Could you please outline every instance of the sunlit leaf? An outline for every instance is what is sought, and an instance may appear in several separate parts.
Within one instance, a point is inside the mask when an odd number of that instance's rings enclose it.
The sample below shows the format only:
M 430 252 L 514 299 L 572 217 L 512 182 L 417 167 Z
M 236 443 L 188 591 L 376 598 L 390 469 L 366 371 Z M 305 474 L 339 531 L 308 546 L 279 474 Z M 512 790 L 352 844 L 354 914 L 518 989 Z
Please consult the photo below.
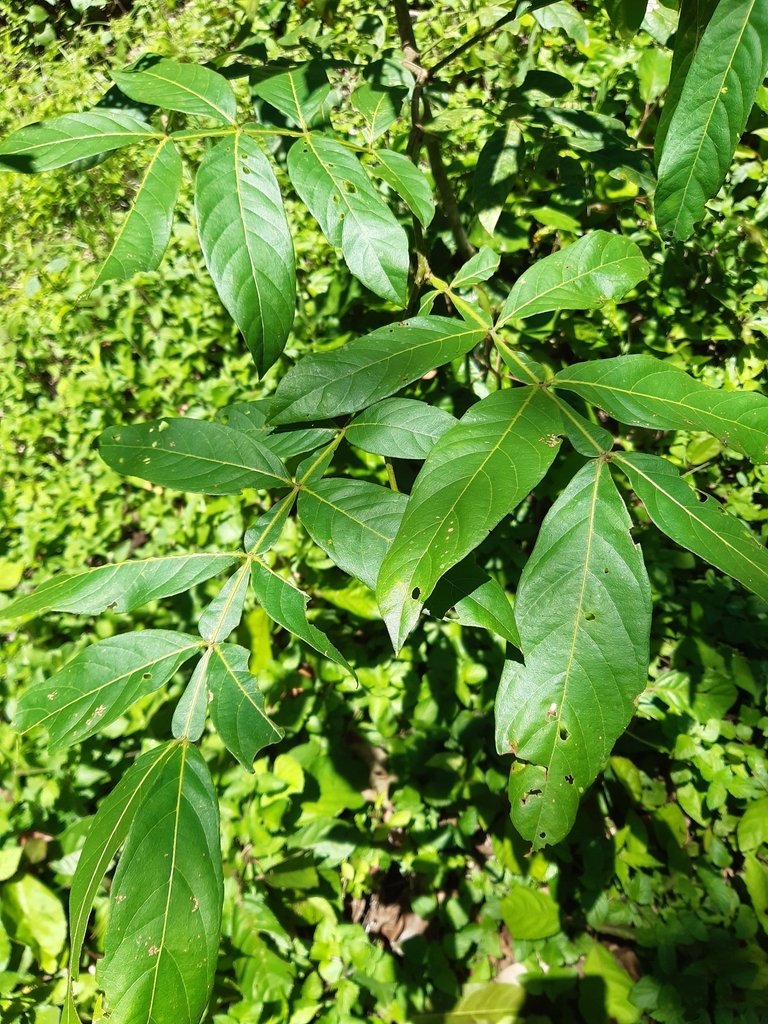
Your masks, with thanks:
M 126 96 L 138 102 L 152 104 L 162 108 L 211 117 L 219 121 L 234 123 L 236 116 L 236 99 L 231 87 L 225 78 L 210 69 L 197 64 L 183 63 L 153 55 L 142 59 L 135 70 L 111 73 L 112 78 Z
M 264 699 L 248 666 L 250 653 L 236 644 L 223 644 L 214 646 L 207 673 L 207 686 L 212 695 L 210 710 L 215 728 L 227 748 L 248 771 L 252 771 L 253 758 L 264 746 L 279 742 L 284 732 L 270 720 L 265 710 Z

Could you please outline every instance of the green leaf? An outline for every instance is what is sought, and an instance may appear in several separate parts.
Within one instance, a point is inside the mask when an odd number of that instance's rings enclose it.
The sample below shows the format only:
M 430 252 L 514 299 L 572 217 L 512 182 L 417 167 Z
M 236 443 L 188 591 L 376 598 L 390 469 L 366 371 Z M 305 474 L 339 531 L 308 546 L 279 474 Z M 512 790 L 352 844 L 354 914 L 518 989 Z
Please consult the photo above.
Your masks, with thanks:
M 589 47 L 590 42 L 587 26 L 581 14 L 566 0 L 559 0 L 559 2 L 549 3 L 539 9 L 534 16 L 537 22 L 544 28 L 550 30 L 561 28 L 573 39 L 584 47 Z
M 54 577 L 39 586 L 34 593 L 18 597 L 0 611 L 0 619 L 6 620 L 51 610 L 90 615 L 96 615 L 110 608 L 119 613 L 126 612 L 154 600 L 183 592 L 223 571 L 237 560 L 237 554 L 198 553 L 127 561 L 88 569 L 75 575 Z
M 589 458 L 593 458 L 611 450 L 615 440 L 608 432 L 598 425 L 591 422 L 574 409 L 551 389 L 547 392 L 557 405 L 560 411 L 566 435 L 576 451 Z
M 458 422 L 450 413 L 416 400 L 395 398 L 386 400 L 369 408 L 357 416 L 346 429 L 346 439 L 352 444 L 368 452 L 385 456 L 409 459 L 423 459 L 439 438 Z
M 164 137 L 143 120 L 129 113 L 115 110 L 103 111 L 92 110 L 79 114 L 70 114 L 37 124 L 29 125 L 14 132 L 0 145 L 0 167 L 17 172 L 34 173 L 55 169 L 80 160 L 133 144 Z
M 764 931 L 768 934 L 768 866 L 758 859 L 754 853 L 747 853 L 744 859 L 744 881 L 756 915 Z
M 405 155 L 392 150 L 380 149 L 373 152 L 379 164 L 369 165 L 370 171 L 389 185 L 404 201 L 425 228 L 429 226 L 435 214 L 435 206 L 430 185 L 422 170 Z
M 413 1014 L 413 1024 L 515 1024 L 523 1019 L 519 1014 L 527 997 L 527 990 L 520 983 L 510 984 L 493 981 L 485 984 L 478 988 L 474 987 L 467 995 L 463 996 L 453 1009 L 441 1012 Z
M 111 72 L 111 76 L 123 93 L 136 102 L 152 104 L 165 109 L 206 116 L 233 124 L 237 116 L 236 99 L 231 87 L 224 77 L 207 68 L 196 64 L 182 63 L 153 55 L 140 61 L 139 69 L 120 72 Z
M 29 947 L 44 974 L 55 974 L 59 967 L 58 959 L 66 939 L 66 918 L 61 902 L 54 893 L 34 876 L 27 874 L 18 880 L 5 885 L 2 890 L 3 917 L 10 926 L 11 937 L 18 943 Z
M 500 263 L 500 255 L 487 246 L 482 246 L 462 267 L 450 283 L 450 289 L 467 288 L 493 277 Z
M 182 161 L 172 141 L 164 138 L 152 155 L 131 208 L 125 216 L 108 256 L 101 268 L 94 287 L 110 279 L 128 280 L 139 271 L 153 271 L 159 266 L 170 237 L 174 212 L 182 178 Z
M 247 770 L 251 773 L 254 758 L 261 749 L 282 739 L 284 732 L 270 720 L 264 708 L 264 699 L 248 666 L 250 655 L 247 650 L 233 643 L 214 646 L 207 674 L 207 685 L 212 695 L 210 707 L 212 719 L 217 732 L 227 748 Z
M 593 460 L 580 470 L 547 514 L 518 588 L 515 610 L 526 665 L 507 661 L 496 701 L 497 747 L 500 753 L 514 752 L 517 760 L 509 782 L 514 827 L 537 848 L 563 840 L 573 825 L 581 796 L 593 781 L 635 711 L 634 698 L 646 687 L 651 613 L 650 588 L 642 556 L 629 534 L 631 521 L 604 460 Z
M 273 620 L 331 660 L 344 667 L 354 676 L 354 671 L 330 641 L 326 635 L 308 622 L 306 612 L 309 596 L 300 590 L 265 564 L 258 556 L 252 563 L 252 576 L 254 589 L 259 603 L 264 610 Z
M 276 66 L 252 69 L 250 77 L 251 93 L 267 102 L 289 118 L 300 128 L 305 129 L 321 109 L 330 91 L 330 86 L 322 62 L 318 61 L 310 61 L 293 68 L 281 70 Z
M 645 16 L 648 0 L 605 0 L 605 9 L 613 25 L 624 40 L 631 39 L 639 30 Z
M 181 633 L 164 630 L 144 630 L 107 638 L 88 647 L 47 680 L 32 685 L 21 697 L 17 705 L 13 728 L 24 733 L 36 725 L 43 725 L 49 733 L 49 749 L 53 751 L 82 740 L 117 718 L 141 697 L 158 689 L 202 646 L 197 638 Z
M 283 377 L 276 390 L 269 416 L 270 422 L 276 425 L 310 419 L 324 419 L 355 412 L 385 398 L 421 377 L 430 370 L 462 356 L 482 340 L 486 332 L 462 321 L 440 317 L 416 317 L 380 329 L 330 352 L 306 356 Z
M 196 666 L 182 696 L 175 709 L 171 725 L 172 735 L 178 739 L 186 739 L 192 742 L 198 742 L 204 731 L 208 707 L 207 671 L 211 657 L 211 648 L 207 648 Z
M 764 797 L 749 804 L 738 823 L 738 837 L 739 849 L 743 852 L 756 850 L 759 846 L 768 841 L 768 797 Z
M 670 79 L 672 55 L 660 49 L 653 48 L 645 51 L 637 64 L 637 73 L 640 96 L 645 104 L 652 104 L 667 87 Z
M 99 965 L 98 980 L 103 987 L 114 1024 L 172 1021 L 176 1024 L 198 1024 L 210 996 L 217 962 L 223 893 L 217 797 L 206 765 L 196 747 L 179 742 L 155 779 L 153 786 L 136 814 L 112 884 L 104 958 Z
M 516 123 L 512 122 L 493 133 L 480 151 L 472 183 L 472 204 L 480 222 L 489 234 L 493 234 L 504 204 L 515 183 L 524 156 L 525 144 L 521 129 Z
M 323 479 L 302 487 L 298 501 L 298 515 L 313 541 L 343 570 L 374 589 L 382 561 L 397 531 L 408 500 L 406 496 L 369 482 L 350 479 Z
M 318 134 L 309 134 L 292 145 L 287 158 L 288 173 L 298 194 L 318 222 L 329 243 L 336 248 L 340 248 L 349 269 L 367 287 L 376 294 L 401 306 L 406 305 L 409 262 L 408 240 L 406 234 L 369 180 L 357 157 L 338 142 Z
M 260 376 L 273 364 L 283 350 L 293 322 L 295 307 L 295 272 L 293 244 L 277 182 L 269 161 L 255 141 L 239 132 L 220 142 L 206 152 L 196 177 L 195 196 L 199 235 L 206 263 L 219 296 L 245 338 Z
M 554 383 L 578 394 L 590 403 L 599 407 L 621 422 L 656 429 L 705 431 L 714 435 L 725 448 L 730 447 L 759 463 L 768 462 L 768 399 L 756 392 L 718 390 L 707 386 L 673 365 L 644 354 L 638 354 L 574 364 L 556 375 Z
M 367 120 L 366 142 L 371 145 L 399 118 L 403 102 L 407 95 L 407 89 L 399 87 L 385 87 L 377 83 L 365 82 L 351 93 L 350 102 Z
M 276 503 L 265 513 L 246 531 L 244 539 L 244 547 L 247 552 L 255 554 L 261 554 L 271 549 L 279 538 L 285 523 L 293 508 L 297 492 L 293 491 Z
M 501 902 L 499 908 L 504 922 L 515 940 L 527 940 L 531 941 L 546 938 L 560 931 L 560 918 L 558 904 L 546 893 L 516 883 L 509 894 Z
M 217 423 L 185 418 L 146 422 L 140 425 L 107 428 L 100 436 L 100 453 L 105 462 L 118 472 L 148 480 L 153 483 L 185 491 L 215 494 L 234 494 L 246 487 L 286 486 L 291 482 L 287 471 L 278 458 L 251 436 Z
M 525 318 L 540 313 L 566 309 L 595 309 L 609 300 L 616 301 L 648 275 L 649 267 L 639 248 L 627 238 L 597 229 L 569 246 L 537 262 L 517 280 L 502 308 L 497 327 L 514 318 Z
M 629 453 L 615 456 L 614 460 L 626 475 L 655 525 L 677 543 L 690 550 L 737 580 L 764 600 L 768 602 L 768 554 L 755 534 L 740 521 L 726 512 L 714 498 L 707 496 L 703 502 L 667 460 L 650 455 Z
M 446 573 L 438 582 L 428 602 L 428 611 L 440 618 L 446 618 L 448 612 L 452 609 L 458 622 L 463 625 L 490 629 L 519 648 L 520 640 L 512 608 L 501 585 L 477 565 L 472 557 L 465 559 Z
M 415 482 L 398 534 L 382 565 L 377 585 L 377 598 L 395 648 L 399 650 L 416 623 L 422 607 L 440 577 L 479 544 L 496 524 L 520 503 L 545 474 L 557 452 L 562 425 L 556 410 L 539 388 L 518 388 L 494 393 L 476 405 L 433 446 Z
M 706 202 L 714 196 L 724 181 L 732 160 L 738 139 L 744 130 L 758 90 L 768 70 L 768 7 L 758 0 L 721 0 L 709 21 L 690 65 L 677 107 L 670 121 L 660 161 L 654 206 L 657 226 L 662 233 L 683 241 L 689 237 L 695 224 L 704 216 Z
M 595 942 L 585 959 L 579 997 L 579 1008 L 585 1020 L 600 1020 L 606 1017 L 617 1024 L 636 1024 L 643 1016 L 642 1010 L 631 1003 L 630 998 L 634 983 L 628 972 L 621 967 L 611 951 L 599 942 Z
M 333 440 L 339 431 L 332 428 L 311 428 L 272 433 L 262 439 L 262 443 L 281 459 L 286 459 L 302 454 L 311 452 Z
M 73 876 L 69 900 L 70 941 L 69 984 L 77 980 L 81 955 L 89 917 L 96 896 L 113 857 L 125 840 L 138 808 L 154 786 L 157 777 L 176 749 L 174 744 L 166 743 L 140 755 L 125 773 L 117 785 L 101 804 L 92 821 Z
M 222 589 L 205 610 L 198 623 L 198 629 L 202 638 L 209 643 L 220 642 L 226 639 L 239 624 L 241 619 L 248 585 L 248 563 L 246 562 L 224 585 Z

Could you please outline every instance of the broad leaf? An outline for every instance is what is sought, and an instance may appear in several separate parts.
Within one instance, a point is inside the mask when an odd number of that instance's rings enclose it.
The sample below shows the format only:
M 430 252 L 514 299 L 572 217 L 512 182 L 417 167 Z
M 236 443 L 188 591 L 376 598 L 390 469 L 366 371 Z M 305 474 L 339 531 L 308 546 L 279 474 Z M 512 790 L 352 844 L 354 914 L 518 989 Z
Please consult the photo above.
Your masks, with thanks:
M 475 284 L 489 279 L 494 275 L 500 265 L 500 255 L 487 246 L 482 246 L 462 267 L 450 283 L 450 289 L 470 287 Z
M 614 444 L 614 438 L 600 426 L 589 421 L 550 388 L 547 393 L 552 400 L 556 403 L 561 415 L 565 433 L 575 450 L 586 457 L 593 458 L 611 450 Z
M 313 541 L 342 569 L 374 589 L 382 561 L 397 532 L 408 500 L 407 496 L 366 481 L 331 478 L 317 481 L 301 488 L 298 501 L 298 515 Z
M 654 429 L 706 431 L 716 436 L 724 447 L 730 447 L 759 463 L 768 462 L 768 399 L 756 392 L 719 390 L 707 386 L 677 367 L 644 353 L 574 364 L 555 376 L 555 385 L 576 393 L 589 402 L 603 409 L 620 422 Z
M 330 91 L 330 86 L 322 62 L 318 61 L 310 61 L 293 68 L 279 71 L 276 67 L 255 68 L 251 70 L 250 81 L 251 94 L 266 101 L 286 116 L 300 128 L 306 128 L 322 107 Z
M 140 69 L 120 72 L 112 72 L 111 76 L 124 94 L 135 101 L 186 113 L 207 116 L 217 120 L 234 124 L 237 113 L 235 95 L 226 79 L 212 70 L 197 64 L 181 63 L 165 58 L 151 56 L 140 61 Z
M 354 672 L 326 635 L 308 622 L 305 611 L 310 597 L 296 587 L 269 567 L 258 557 L 252 563 L 252 576 L 254 589 L 258 602 L 267 614 L 279 624 L 331 660 L 344 667 L 354 675 Z
M 270 403 L 270 399 L 262 399 L 251 402 L 239 402 L 225 407 L 217 412 L 217 420 L 235 429 L 256 433 L 262 441 L 272 430 L 266 421 Z
M 186 739 L 192 742 L 197 742 L 203 734 L 207 715 L 209 693 L 207 683 L 207 674 L 211 656 L 211 648 L 207 648 L 197 664 L 180 700 L 175 709 L 171 725 L 172 735 L 178 739 Z
M 162 135 L 141 119 L 127 112 L 112 110 L 93 110 L 78 114 L 69 114 L 44 122 L 27 126 L 9 135 L 0 146 L 0 168 L 26 173 L 35 173 L 50 170 L 132 144 L 162 138 Z
M 520 581 L 514 609 L 526 665 L 507 661 L 496 702 L 496 744 L 500 753 L 512 752 L 518 758 L 510 779 L 511 818 L 519 832 L 537 848 L 563 840 L 573 825 L 581 796 L 592 782 L 634 713 L 634 698 L 646 687 L 651 613 L 650 586 L 640 550 L 629 536 L 631 521 L 604 460 L 593 460 L 579 471 L 547 515 Z
M 264 708 L 264 699 L 248 666 L 250 655 L 247 650 L 234 644 L 224 644 L 213 647 L 207 675 L 207 685 L 212 695 L 210 710 L 215 728 L 225 746 L 248 771 L 252 771 L 254 757 L 261 749 L 282 739 L 284 732 L 270 720 Z
M 223 892 L 217 796 L 206 765 L 196 748 L 185 742 L 178 743 L 136 814 L 112 884 L 104 958 L 99 965 L 98 980 L 104 989 L 113 1024 L 159 1024 L 168 1020 L 178 1024 L 198 1024 L 208 1001 L 217 963 Z
M 88 569 L 75 575 L 54 577 L 39 586 L 32 594 L 20 596 L 0 611 L 0 619 L 5 620 L 50 610 L 95 615 L 111 607 L 117 612 L 126 612 L 154 600 L 183 592 L 226 569 L 237 560 L 237 555 L 199 553 L 128 561 Z
M 224 139 L 206 153 L 196 176 L 195 197 L 199 235 L 206 263 L 220 298 L 244 336 L 260 374 L 270 367 L 282 352 L 293 322 L 295 306 L 295 273 L 293 245 L 278 185 L 269 162 L 257 143 L 242 132 Z
M 399 87 L 386 87 L 370 82 L 365 82 L 352 93 L 350 100 L 353 105 L 366 119 L 368 126 L 366 134 L 368 144 L 372 145 L 399 117 L 403 102 L 407 95 L 407 89 Z
M 559 0 L 559 2 L 548 3 L 539 9 L 534 16 L 537 22 L 546 30 L 561 29 L 585 48 L 589 47 L 590 42 L 587 26 L 581 14 L 566 0 Z
M 659 179 L 654 202 L 656 222 L 660 231 L 679 240 L 688 239 L 696 222 L 704 216 L 706 202 L 714 196 L 724 181 L 732 160 L 738 139 L 744 130 L 758 90 L 768 70 L 768 6 L 761 0 L 721 0 L 708 23 L 685 80 L 678 104 L 670 121 L 659 166 Z
M 182 161 L 170 138 L 159 143 L 144 174 L 133 204 L 123 220 L 112 247 L 98 275 L 94 287 L 109 279 L 127 280 L 140 271 L 153 271 L 159 266 L 170 237 L 174 212 L 182 177 Z
M 49 735 L 49 747 L 52 751 L 82 740 L 117 718 L 141 697 L 158 689 L 201 647 L 200 639 L 182 633 L 165 630 L 144 630 L 110 637 L 88 647 L 47 680 L 33 685 L 22 695 L 17 705 L 13 728 L 23 733 L 37 725 L 45 726 Z
M 401 306 L 406 305 L 409 257 L 407 236 L 368 178 L 357 157 L 338 142 L 319 134 L 311 134 L 297 141 L 290 149 L 287 162 L 289 175 L 298 194 L 318 222 L 329 244 L 340 249 L 351 272 L 376 294 Z
M 493 133 L 483 147 L 479 154 L 472 184 L 472 204 L 480 222 L 489 234 L 493 234 L 506 199 L 513 187 L 518 174 L 524 153 L 525 146 L 521 128 L 513 122 L 508 125 L 498 129 Z
M 308 428 L 282 432 L 271 433 L 266 437 L 262 439 L 262 443 L 279 458 L 284 459 L 311 452 L 333 440 L 339 431 L 333 428 Z
M 648 0 L 605 0 L 605 8 L 612 23 L 622 37 L 627 40 L 634 36 L 640 28 L 644 18 L 648 4 Z
M 270 423 L 281 424 L 310 419 L 324 419 L 358 411 L 396 392 L 434 368 L 462 356 L 483 339 L 485 331 L 462 321 L 440 317 L 416 317 L 380 329 L 330 352 L 306 356 L 282 378 L 276 390 L 269 416 Z
M 369 408 L 357 416 L 346 429 L 345 437 L 352 444 L 368 452 L 385 456 L 409 459 L 423 459 L 439 438 L 458 422 L 451 414 L 443 410 L 415 400 L 394 398 L 386 400 Z
M 241 619 L 249 580 L 248 563 L 246 562 L 224 585 L 219 593 L 204 611 L 198 623 L 198 629 L 203 639 L 210 643 L 220 642 L 226 639 L 239 624 Z
M 402 198 L 424 227 L 428 227 L 435 215 L 435 206 L 432 196 L 432 190 L 422 170 L 405 155 L 392 150 L 376 150 L 375 155 L 379 164 L 368 166 L 372 173 L 384 181 Z
M 437 617 L 445 618 L 452 609 L 458 622 L 462 625 L 490 629 L 519 648 L 520 641 L 512 608 L 501 585 L 491 577 L 471 557 L 465 559 L 446 573 L 437 584 L 428 602 L 428 610 Z
M 642 501 L 651 519 L 659 529 L 680 545 L 690 550 L 737 580 L 764 600 L 768 602 L 768 553 L 755 534 L 736 518 L 730 515 L 711 496 L 702 501 L 667 460 L 650 455 L 629 453 L 615 456 L 614 460 L 627 475 L 635 492 Z
M 184 491 L 217 494 L 234 494 L 246 487 L 262 487 L 285 486 L 291 481 L 281 461 L 251 436 L 216 423 L 186 418 L 152 421 L 141 425 L 107 428 L 100 436 L 100 454 L 107 464 L 122 474 L 136 476 L 154 483 Z
M 395 648 L 399 650 L 418 620 L 419 614 L 439 578 L 475 548 L 507 513 L 511 512 L 543 477 L 559 448 L 562 425 L 556 409 L 538 387 L 498 391 L 471 408 L 457 425 L 441 437 L 430 452 L 415 483 L 398 534 L 383 563 L 377 585 L 377 598 Z
M 523 1019 L 519 1014 L 527 998 L 527 990 L 520 983 L 510 984 L 493 981 L 474 988 L 466 995 L 462 997 L 453 1009 L 440 1012 L 417 1014 L 413 1014 L 413 1024 L 514 1024 Z
M 639 248 L 627 238 L 604 231 L 598 230 L 589 233 L 570 246 L 542 259 L 536 263 L 517 280 L 502 308 L 497 327 L 514 318 L 522 318 L 556 310 L 597 308 L 609 300 L 618 300 L 648 274 L 649 268 Z

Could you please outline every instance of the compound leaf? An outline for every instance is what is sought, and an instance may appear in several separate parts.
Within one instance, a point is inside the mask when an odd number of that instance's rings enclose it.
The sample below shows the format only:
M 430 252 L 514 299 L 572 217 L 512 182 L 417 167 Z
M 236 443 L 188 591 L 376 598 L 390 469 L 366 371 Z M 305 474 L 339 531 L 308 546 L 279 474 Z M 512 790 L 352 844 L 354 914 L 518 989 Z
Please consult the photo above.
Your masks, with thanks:
M 462 625 L 490 629 L 519 648 L 520 640 L 512 608 L 501 585 L 476 563 L 470 556 L 448 571 L 438 582 L 428 602 L 430 612 L 440 618 L 448 618 L 448 613 L 452 608 L 456 620 Z
M 599 307 L 608 300 L 617 300 L 648 275 L 649 267 L 637 245 L 625 237 L 596 229 L 573 244 L 537 262 L 517 280 L 502 308 L 497 327 L 514 318 L 524 318 L 540 313 L 566 309 L 590 309 Z
M 13 725 L 17 731 L 25 732 L 36 725 L 43 725 L 49 733 L 49 749 L 53 751 L 82 740 L 117 718 L 141 697 L 160 688 L 202 646 L 199 638 L 167 630 L 142 630 L 107 638 L 88 647 L 47 680 L 33 685 L 23 694 L 18 703 Z
M 136 814 L 112 884 L 104 960 L 100 961 L 98 974 L 114 1024 L 158 1024 L 163 1021 L 198 1024 L 209 999 L 217 964 L 223 892 L 217 797 L 206 764 L 197 749 L 186 742 L 177 743 Z
M 287 471 L 278 458 L 250 435 L 217 423 L 185 418 L 177 418 L 130 426 L 107 428 L 100 436 L 100 454 L 107 464 L 122 474 L 136 476 L 154 483 L 185 491 L 215 494 L 234 494 L 246 487 L 286 486 L 291 482 Z
M 404 201 L 425 228 L 429 226 L 435 214 L 435 206 L 430 185 L 422 170 L 403 154 L 390 150 L 376 150 L 375 155 L 379 164 L 368 166 L 372 173 L 387 183 Z
M 593 780 L 635 711 L 634 698 L 646 687 L 651 613 L 650 587 L 641 553 L 630 537 L 631 521 L 604 460 L 592 460 L 578 472 L 546 517 L 518 587 L 515 610 L 526 665 L 507 661 L 496 703 L 497 746 L 500 753 L 513 752 L 518 760 L 510 779 L 512 818 L 517 830 L 537 848 L 562 840 L 572 828 L 580 797 Z
M 480 222 L 489 234 L 493 234 L 506 199 L 513 187 L 523 158 L 525 146 L 522 132 L 519 126 L 513 122 L 494 131 L 480 151 L 472 183 L 472 204 Z
M 467 288 L 492 277 L 500 265 L 500 255 L 487 246 L 482 246 L 461 268 L 450 283 L 450 289 Z
M 250 77 L 251 94 L 263 99 L 289 118 L 300 128 L 305 129 L 322 107 L 331 90 L 326 72 L 321 61 L 310 61 L 286 70 L 278 70 L 276 66 L 252 69 Z
M 222 140 L 205 154 L 196 178 L 195 197 L 199 234 L 204 257 L 219 296 L 245 338 L 260 374 L 270 367 L 282 352 L 293 322 L 295 307 L 295 270 L 293 245 L 278 185 L 270 164 L 257 142 L 240 132 Z
M 294 490 L 272 506 L 267 512 L 260 516 L 246 532 L 244 538 L 244 547 L 247 552 L 255 554 L 261 554 L 271 549 L 277 542 L 287 519 L 293 508 L 297 492 Z
M 458 423 L 456 418 L 446 411 L 416 400 L 392 398 L 374 405 L 358 415 L 347 428 L 345 436 L 350 443 L 368 452 L 385 456 L 409 459 L 423 459 L 439 438 Z
M 224 641 L 240 622 L 242 615 L 249 579 L 248 566 L 247 561 L 224 585 L 219 593 L 203 612 L 198 624 L 200 634 L 206 642 L 212 643 Z
M 207 672 L 211 656 L 211 648 L 207 648 L 198 662 L 180 700 L 175 709 L 171 725 L 172 735 L 178 739 L 186 739 L 192 742 L 198 741 L 203 733 L 207 716 L 208 702 Z
M 272 433 L 263 439 L 262 443 L 281 459 L 290 458 L 302 454 L 311 452 L 333 440 L 338 431 L 331 427 L 329 428 L 311 428 Z
M 350 102 L 365 117 L 368 127 L 366 134 L 368 143 L 372 145 L 399 117 L 403 102 L 407 95 L 407 89 L 400 87 L 386 87 L 375 83 L 365 82 L 351 93 Z
M 284 732 L 270 720 L 264 708 L 264 699 L 248 666 L 250 655 L 246 649 L 234 644 L 224 644 L 213 647 L 207 674 L 207 685 L 212 695 L 210 710 L 215 728 L 227 748 L 248 771 L 252 771 L 254 757 L 261 749 L 282 739 Z
M 562 425 L 556 408 L 537 387 L 498 391 L 471 408 L 456 426 L 442 436 L 431 450 L 415 482 L 399 531 L 382 565 L 377 585 L 377 599 L 395 648 L 399 650 L 417 621 L 422 607 L 442 575 L 476 547 L 496 524 L 520 503 L 545 474 L 557 452 Z
M 226 79 L 212 70 L 197 64 L 181 63 L 152 55 L 141 60 L 137 70 L 112 72 L 111 76 L 123 93 L 135 102 L 151 104 L 166 109 L 210 117 L 222 121 L 234 124 L 237 112 L 235 95 Z

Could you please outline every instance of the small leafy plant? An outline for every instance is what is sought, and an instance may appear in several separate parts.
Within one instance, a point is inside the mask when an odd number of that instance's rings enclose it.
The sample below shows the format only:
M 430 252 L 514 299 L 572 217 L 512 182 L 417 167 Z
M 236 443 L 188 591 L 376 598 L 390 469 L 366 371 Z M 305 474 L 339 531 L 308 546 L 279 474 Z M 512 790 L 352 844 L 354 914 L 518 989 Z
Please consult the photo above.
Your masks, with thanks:
M 147 146 L 146 173 L 95 284 L 158 268 L 169 239 L 186 158 L 194 173 L 199 241 L 213 281 L 263 377 L 280 358 L 292 328 L 297 297 L 294 247 L 282 195 L 289 184 L 370 296 L 380 327 L 343 345 L 305 356 L 258 400 L 229 405 L 216 422 L 185 417 L 109 428 L 101 436 L 101 455 L 118 472 L 176 490 L 216 495 L 262 490 L 267 509 L 245 534 L 242 549 L 131 560 L 52 579 L 2 610 L 4 619 L 55 610 L 94 616 L 110 608 L 124 612 L 234 570 L 198 622 L 198 637 L 155 628 L 111 637 L 88 647 L 52 677 L 27 689 L 16 704 L 15 729 L 45 726 L 52 751 L 88 738 L 198 658 L 172 721 L 173 738 L 141 754 L 98 810 L 77 864 L 70 899 L 70 973 L 64 1020 L 77 1020 L 72 991 L 94 898 L 118 850 L 100 983 L 113 1021 L 199 1021 L 208 1003 L 216 966 L 223 895 L 217 794 L 197 744 L 209 718 L 227 749 L 249 771 L 257 751 L 281 739 L 249 666 L 249 651 L 228 640 L 240 622 L 249 585 L 267 616 L 353 676 L 355 669 L 306 613 L 309 599 L 275 564 L 272 550 L 291 515 L 337 566 L 373 591 L 396 652 L 428 611 L 489 629 L 519 651 L 506 661 L 496 700 L 496 748 L 514 755 L 509 785 L 513 824 L 535 849 L 561 841 L 573 826 L 580 799 L 602 769 L 647 684 L 651 614 L 650 584 L 621 490 L 631 490 L 661 531 L 768 601 L 768 555 L 756 535 L 709 497 L 700 497 L 667 459 L 642 451 L 641 429 L 702 431 L 753 463 L 768 462 L 768 400 L 754 391 L 716 391 L 670 363 L 645 354 L 569 363 L 554 373 L 527 353 L 521 324 L 565 310 L 593 310 L 628 296 L 649 274 L 647 259 L 630 237 L 598 229 L 532 264 L 498 306 L 492 298 L 501 259 L 488 245 L 473 251 L 441 154 L 441 116 L 433 117 L 429 94 L 455 58 L 513 17 L 569 17 L 568 4 L 523 3 L 428 69 L 422 64 L 408 10 L 397 0 L 402 59 L 342 66 L 321 50 L 304 62 L 226 54 L 204 67 L 146 54 L 123 71 L 95 108 L 17 130 L 0 147 L 2 166 L 23 173 L 87 168 L 127 145 Z M 724 180 L 768 66 L 768 11 L 750 0 L 682 1 L 669 86 L 656 140 L 655 218 L 660 233 L 677 245 L 688 239 Z M 600 115 L 537 102 L 522 80 L 477 159 L 471 194 L 477 221 L 491 236 L 516 178 L 517 155 L 529 136 L 562 125 L 610 135 L 614 165 L 651 192 L 653 171 L 628 136 Z M 549 510 L 520 580 L 513 609 L 502 587 L 478 565 L 472 554 L 505 517 L 519 509 L 553 464 L 564 439 L 586 460 Z M 487 368 L 483 393 L 458 420 L 420 383 L 469 359 Z M 334 455 L 343 443 L 383 460 L 389 483 L 333 474 Z M 429 231 L 438 210 L 452 237 L 459 266 L 448 282 L 431 272 Z M 629 36 L 640 26 L 646 7 L 633 1 L 609 5 L 617 30 Z M 422 463 L 407 494 L 397 487 L 402 463 Z M 245 78 L 251 108 L 245 117 L 239 84 Z M 406 112 L 409 131 L 392 134 Z

